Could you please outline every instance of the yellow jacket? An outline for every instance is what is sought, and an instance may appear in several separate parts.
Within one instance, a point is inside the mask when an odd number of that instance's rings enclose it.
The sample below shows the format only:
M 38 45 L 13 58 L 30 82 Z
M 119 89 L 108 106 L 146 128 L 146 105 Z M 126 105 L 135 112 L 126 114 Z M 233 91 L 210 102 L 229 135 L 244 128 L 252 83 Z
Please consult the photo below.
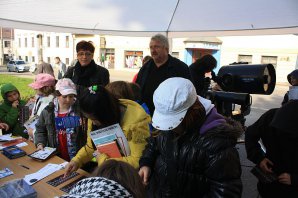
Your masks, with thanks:
M 118 160 L 124 161 L 128 163 L 137 169 L 139 166 L 139 160 L 146 145 L 147 144 L 146 139 L 150 136 L 149 125 L 151 121 L 150 117 L 143 109 L 139 104 L 133 101 L 124 99 L 120 99 L 120 104 L 126 107 L 126 110 L 122 119 L 120 125 L 128 141 L 130 148 L 131 153 L 130 156 L 118 158 L 112 158 Z M 88 133 L 87 142 L 85 146 L 81 148 L 74 158 L 71 160 L 78 163 L 80 168 L 84 164 L 90 161 L 93 157 L 93 153 L 95 150 L 93 149 L 92 142 L 90 135 L 90 130 Z M 105 154 L 100 154 L 98 161 L 99 166 L 106 160 L 111 159 Z

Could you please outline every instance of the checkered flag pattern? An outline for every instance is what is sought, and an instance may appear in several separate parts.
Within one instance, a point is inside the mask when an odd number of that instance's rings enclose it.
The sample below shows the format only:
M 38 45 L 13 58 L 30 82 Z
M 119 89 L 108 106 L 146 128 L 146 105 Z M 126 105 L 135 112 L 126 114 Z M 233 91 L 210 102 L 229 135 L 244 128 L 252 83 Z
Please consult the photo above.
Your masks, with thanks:
M 133 198 L 133 196 L 122 186 L 116 182 L 102 177 L 89 177 L 91 178 L 86 178 L 78 182 L 71 190 L 68 195 L 64 195 L 60 197 L 63 198 L 75 198 L 80 197 L 93 198 L 97 197 L 106 198 L 118 197 L 129 198 Z

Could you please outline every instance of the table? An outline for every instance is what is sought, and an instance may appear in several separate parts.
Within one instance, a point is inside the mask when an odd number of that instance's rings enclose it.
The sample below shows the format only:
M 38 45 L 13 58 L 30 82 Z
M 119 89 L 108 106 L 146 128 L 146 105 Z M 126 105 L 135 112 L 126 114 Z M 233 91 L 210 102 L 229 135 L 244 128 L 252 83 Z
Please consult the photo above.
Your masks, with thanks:
M 47 160 L 43 162 L 37 161 L 27 156 L 25 156 L 15 159 L 10 159 L 4 156 L 1 151 L 0 158 L 0 169 L 9 168 L 15 174 L 0 179 L 0 185 L 6 182 L 11 180 L 24 178 L 25 175 L 34 173 L 45 166 L 49 163 L 58 164 L 65 162 L 66 161 L 57 156 L 54 156 Z M 54 187 L 46 183 L 48 181 L 64 173 L 66 170 L 60 170 L 48 176 L 34 184 L 31 186 L 37 191 L 37 196 L 42 198 L 47 197 L 53 197 L 62 195 L 67 194 L 59 189 L 61 188 L 82 176 L 82 175 L 89 176 L 89 173 L 81 169 L 77 170 L 79 175 L 61 184 L 56 187 Z M 26 142 L 29 146 L 21 147 L 22 150 L 26 151 L 27 154 L 33 153 L 36 149 L 34 145 L 31 141 L 27 140 Z M 27 169 L 17 164 L 21 164 L 25 166 L 31 169 Z

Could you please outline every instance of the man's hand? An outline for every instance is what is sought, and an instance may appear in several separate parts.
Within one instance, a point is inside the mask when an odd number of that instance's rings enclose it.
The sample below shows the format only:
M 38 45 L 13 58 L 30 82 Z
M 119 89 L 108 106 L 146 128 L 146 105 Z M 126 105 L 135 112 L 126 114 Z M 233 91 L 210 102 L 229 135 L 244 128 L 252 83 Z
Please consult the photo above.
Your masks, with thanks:
M 278 180 L 279 182 L 287 185 L 291 185 L 291 175 L 287 173 L 282 173 L 282 174 L 278 176 Z
M 77 162 L 73 161 L 70 161 L 66 166 L 65 168 L 66 170 L 64 174 L 64 178 L 66 177 L 71 173 L 77 170 L 78 170 L 79 167 Z
M 148 185 L 149 183 L 149 179 L 151 172 L 151 171 L 150 167 L 146 166 L 144 166 L 140 168 L 139 172 L 139 176 L 140 176 L 142 181 L 144 185 Z
M 272 163 L 268 158 L 264 158 L 260 163 L 259 165 L 262 170 L 266 173 L 273 173 L 272 169 L 273 165 L 273 161 Z

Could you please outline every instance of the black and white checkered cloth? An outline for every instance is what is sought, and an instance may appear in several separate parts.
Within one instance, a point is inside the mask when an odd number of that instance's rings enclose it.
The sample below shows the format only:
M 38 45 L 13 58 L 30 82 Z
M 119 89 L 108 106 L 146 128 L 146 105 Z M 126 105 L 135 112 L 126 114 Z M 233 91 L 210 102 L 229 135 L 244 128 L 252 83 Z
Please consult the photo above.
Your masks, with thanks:
M 102 177 L 89 177 L 91 178 L 86 178 L 78 182 L 71 190 L 68 195 L 64 195 L 60 197 L 63 198 L 83 198 L 81 197 L 88 198 L 98 198 L 96 197 L 105 198 L 119 197 L 128 198 L 133 198 L 133 196 L 122 186 L 116 182 Z

